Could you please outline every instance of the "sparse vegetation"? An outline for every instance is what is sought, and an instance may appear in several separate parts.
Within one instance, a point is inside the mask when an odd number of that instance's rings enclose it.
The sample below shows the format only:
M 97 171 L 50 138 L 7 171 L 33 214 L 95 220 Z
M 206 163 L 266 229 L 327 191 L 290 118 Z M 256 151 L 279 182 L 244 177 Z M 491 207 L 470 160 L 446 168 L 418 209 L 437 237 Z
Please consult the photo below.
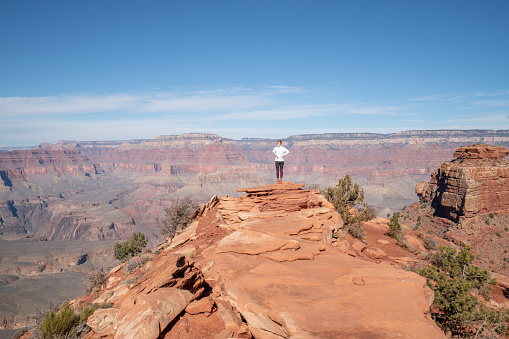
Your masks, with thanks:
M 106 276 L 107 276 L 104 272 L 98 271 L 96 272 L 90 272 L 87 276 L 88 285 L 88 289 L 89 291 L 100 290 L 102 287 L 106 282 Z
M 432 265 L 423 268 L 418 272 L 428 280 L 428 285 L 435 293 L 433 316 L 439 326 L 456 334 L 460 335 L 476 333 L 476 337 L 493 336 L 507 333 L 506 323 L 509 319 L 507 311 L 503 309 L 497 311 L 483 306 L 475 295 L 479 295 L 488 300 L 491 292 L 491 285 L 497 284 L 488 271 L 472 264 L 474 258 L 469 245 L 457 253 L 453 248 L 441 246 L 431 258 Z
M 143 233 L 139 232 L 138 233 L 134 233 L 130 239 L 123 243 L 118 243 L 114 245 L 115 253 L 115 259 L 122 261 L 120 262 L 125 262 L 142 252 L 143 248 L 148 244 L 148 240 Z
M 189 197 L 184 197 L 173 200 L 169 207 L 165 209 L 166 216 L 163 220 L 158 219 L 159 226 L 162 234 L 171 238 L 172 238 L 178 233 L 185 229 L 195 216 L 198 208 L 199 207 L 197 203 Z
M 365 235 L 361 222 L 357 222 L 347 226 L 348 228 L 348 233 L 355 238 L 362 240 L 365 238 Z
M 339 179 L 338 184 L 334 186 L 329 186 L 323 189 L 320 189 L 321 194 L 334 206 L 336 211 L 340 214 L 345 224 L 349 224 L 369 220 L 376 217 L 376 211 L 364 202 L 364 191 L 357 183 L 353 182 L 350 176 L 346 175 L 343 179 Z M 355 207 L 358 208 L 358 212 L 353 214 L 350 213 L 350 209 Z
M 77 314 L 68 304 L 64 304 L 57 313 L 50 311 L 46 313 L 43 321 L 39 329 L 44 339 L 80 338 L 87 330 L 86 322 L 89 316 L 93 314 L 97 307 L 93 306 L 86 306 Z
M 427 236 L 428 237 L 423 237 L 422 240 L 423 245 L 426 250 L 436 250 L 438 245 L 437 241 L 435 238 Z
M 393 238 L 398 240 L 402 238 L 403 235 L 400 223 L 399 222 L 399 213 L 395 212 L 390 219 L 390 220 L 387 225 L 389 226 L 389 231 L 388 229 L 387 235 Z
M 132 272 L 136 269 L 142 266 L 142 263 L 140 258 L 131 258 L 127 263 L 124 268 L 124 272 L 127 274 L 131 273 Z

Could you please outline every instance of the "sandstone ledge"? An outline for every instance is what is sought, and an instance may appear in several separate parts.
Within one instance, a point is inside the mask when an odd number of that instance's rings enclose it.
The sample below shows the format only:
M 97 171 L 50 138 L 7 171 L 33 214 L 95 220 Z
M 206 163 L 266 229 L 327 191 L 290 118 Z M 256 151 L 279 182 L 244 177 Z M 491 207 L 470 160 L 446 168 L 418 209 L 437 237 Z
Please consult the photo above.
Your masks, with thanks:
M 434 296 L 424 278 L 416 274 L 398 269 L 386 263 L 375 263 L 366 253 L 371 253 L 372 258 L 383 256 L 376 248 L 361 248 L 358 258 L 348 255 L 345 250 L 333 245 L 331 234 L 344 226 L 341 217 L 317 191 L 303 189 L 303 184 L 286 183 L 281 185 L 270 185 L 243 190 L 249 194 L 239 198 L 221 197 L 212 211 L 218 214 L 199 218 L 192 232 L 182 234 L 179 245 L 171 244 L 144 273 L 140 274 L 133 285 L 117 285 L 109 298 L 115 305 L 109 309 L 96 311 L 87 323 L 93 330 L 86 338 L 181 338 L 180 334 L 172 334 L 172 327 L 181 328 L 180 319 L 214 313 L 224 325 L 209 338 L 445 338 L 428 314 Z M 182 254 L 200 242 L 200 238 L 214 228 L 228 231 L 219 241 L 202 243 L 195 262 Z M 204 230 L 200 223 L 214 218 L 222 221 Z M 111 291 L 103 291 L 102 296 L 110 295 Z M 208 296 L 200 300 L 204 291 Z

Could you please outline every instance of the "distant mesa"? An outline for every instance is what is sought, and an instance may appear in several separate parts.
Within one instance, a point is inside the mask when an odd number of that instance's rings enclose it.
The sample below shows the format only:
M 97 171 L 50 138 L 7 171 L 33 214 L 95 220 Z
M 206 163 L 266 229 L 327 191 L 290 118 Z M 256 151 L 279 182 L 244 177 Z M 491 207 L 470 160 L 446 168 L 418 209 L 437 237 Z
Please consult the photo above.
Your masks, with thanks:
M 216 134 L 200 133 L 186 133 L 188 134 L 174 135 L 163 135 L 156 137 L 156 140 L 171 140 L 190 139 L 221 139 L 221 136 Z
M 509 212 L 509 161 L 505 158 L 509 154 L 509 150 L 501 146 L 493 146 L 482 144 L 475 144 L 464 147 L 459 147 L 454 153 L 455 160 L 442 163 L 437 172 L 431 173 L 431 181 L 416 183 L 415 190 L 421 202 L 430 203 L 439 216 L 445 217 L 453 221 L 457 222 L 464 218 L 471 218 L 481 214 L 496 212 Z

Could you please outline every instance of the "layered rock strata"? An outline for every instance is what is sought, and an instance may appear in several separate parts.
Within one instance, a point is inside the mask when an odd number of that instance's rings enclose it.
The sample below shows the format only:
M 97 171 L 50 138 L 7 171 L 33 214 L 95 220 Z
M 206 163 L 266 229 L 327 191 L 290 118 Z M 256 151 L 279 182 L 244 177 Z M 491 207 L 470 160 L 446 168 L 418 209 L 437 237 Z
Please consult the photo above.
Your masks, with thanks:
M 505 211 L 509 210 L 509 163 L 506 157 L 509 151 L 503 147 L 495 147 L 487 145 L 474 145 L 458 148 L 454 154 L 455 160 L 442 163 L 438 170 L 431 175 L 431 179 L 428 183 L 422 182 L 417 184 L 415 190 L 421 202 L 429 203 L 437 210 L 438 214 L 456 222 L 463 218 L 471 218 L 480 214 Z
M 214 198 L 200 210 L 200 217 L 181 234 L 164 242 L 158 247 L 161 253 L 144 271 L 138 271 L 135 284 L 121 284 L 120 267 L 108 277 L 108 283 L 94 302 L 110 301 L 113 307 L 96 311 L 87 321 L 92 330 L 85 338 L 194 338 L 193 317 L 203 314 L 219 321 L 222 325 L 209 327 L 203 338 L 400 338 L 446 338 L 429 316 L 429 309 L 434 297 L 424 278 L 414 273 L 398 269 L 391 265 L 366 259 L 369 251 L 374 258 L 379 254 L 375 249 L 360 245 L 358 256 L 333 245 L 331 235 L 342 228 L 342 218 L 317 191 L 304 189 L 302 184 L 286 183 L 242 189 L 247 194 L 239 198 Z

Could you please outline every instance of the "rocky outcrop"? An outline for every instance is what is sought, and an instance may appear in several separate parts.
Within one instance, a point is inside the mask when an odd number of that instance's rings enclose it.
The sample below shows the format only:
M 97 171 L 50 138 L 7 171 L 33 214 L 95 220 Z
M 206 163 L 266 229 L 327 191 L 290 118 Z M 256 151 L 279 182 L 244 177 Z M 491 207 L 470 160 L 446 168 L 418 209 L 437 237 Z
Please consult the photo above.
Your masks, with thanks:
M 429 316 L 433 295 L 423 278 L 414 273 L 399 269 L 378 259 L 388 255 L 380 249 L 362 244 L 357 250 L 352 245 L 352 253 L 341 249 L 331 235 L 342 228 L 342 218 L 316 190 L 303 189 L 304 184 L 287 183 L 240 189 L 245 195 L 239 198 L 222 197 L 214 198 L 200 210 L 198 219 L 184 232 L 158 246 L 161 253 L 129 276 L 136 282 L 122 285 L 124 277 L 120 267 L 112 271 L 104 289 L 95 296 L 95 302 L 109 301 L 114 305 L 110 308 L 97 310 L 87 321 L 92 330 L 86 338 L 291 338 L 332 338 L 336 337 L 393 338 L 446 338 Z
M 158 338 L 170 323 L 188 306 L 191 301 L 200 297 L 204 290 L 204 280 L 201 271 L 195 267 L 192 261 L 180 254 L 170 254 L 163 257 L 133 284 L 126 289 L 124 285 L 120 285 L 111 292 L 107 292 L 112 296 L 108 299 L 115 302 L 113 308 L 101 309 L 88 318 L 87 325 L 93 330 L 84 338 L 99 338 L 109 336 L 117 338 Z
M 473 145 L 466 147 L 459 147 L 454 154 L 455 160 L 442 163 L 436 172 L 432 173 L 429 183 L 422 182 L 417 184 L 415 189 L 417 194 L 422 202 L 429 203 L 435 208 L 438 214 L 456 222 L 463 218 L 471 218 L 480 214 L 509 210 L 509 162 L 505 158 L 509 151 L 503 147 L 496 147 L 485 145 Z

